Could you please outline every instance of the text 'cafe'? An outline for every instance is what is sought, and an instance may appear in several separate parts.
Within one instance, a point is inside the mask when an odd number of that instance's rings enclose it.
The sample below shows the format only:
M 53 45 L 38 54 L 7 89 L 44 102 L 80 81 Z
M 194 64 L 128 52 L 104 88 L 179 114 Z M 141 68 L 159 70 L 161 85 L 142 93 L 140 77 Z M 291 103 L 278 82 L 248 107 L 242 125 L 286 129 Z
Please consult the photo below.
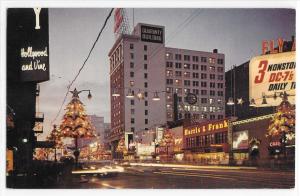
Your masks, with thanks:
M 192 161 L 205 164 L 228 164 L 229 158 L 228 132 L 228 119 L 219 120 L 202 123 L 199 123 L 183 127 L 184 149 L 185 159 L 188 161 Z

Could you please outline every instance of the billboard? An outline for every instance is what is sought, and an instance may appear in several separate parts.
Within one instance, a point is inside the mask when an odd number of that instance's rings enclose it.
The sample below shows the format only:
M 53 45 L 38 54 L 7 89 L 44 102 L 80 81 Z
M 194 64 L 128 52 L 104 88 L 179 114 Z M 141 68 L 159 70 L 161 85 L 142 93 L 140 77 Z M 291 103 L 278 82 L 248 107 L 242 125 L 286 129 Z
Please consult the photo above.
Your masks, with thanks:
M 145 25 L 141 25 L 141 40 L 146 42 L 159 43 L 164 43 L 164 34 L 163 29 L 162 27 L 158 27 Z
M 243 131 L 235 132 L 233 134 L 233 148 L 234 150 L 239 149 L 248 149 L 249 147 L 249 141 L 248 141 L 249 139 L 248 130 Z
M 15 74 L 19 74 L 20 81 L 27 82 L 40 82 L 44 81 L 49 80 L 49 32 L 48 13 L 48 9 L 44 8 L 9 8 L 7 12 L 7 34 L 8 62 L 9 62 L 7 66 L 12 66 L 12 64 L 18 64 L 18 70 L 16 70 Z M 16 60 L 9 60 L 14 59 Z M 11 64 L 9 63 L 14 62 Z
M 273 106 L 277 106 L 281 103 L 282 99 L 278 98 L 274 100 L 274 95 L 276 92 L 277 96 L 281 93 L 285 92 L 289 95 L 295 95 L 295 86 L 296 84 L 295 79 L 296 55 L 295 51 L 291 51 L 293 52 L 288 52 L 273 54 L 258 56 L 251 59 L 249 66 L 249 100 L 254 99 L 257 107 Z M 289 102 L 293 104 L 295 103 L 295 96 L 289 96 Z M 263 96 L 265 96 L 267 104 L 262 105 Z

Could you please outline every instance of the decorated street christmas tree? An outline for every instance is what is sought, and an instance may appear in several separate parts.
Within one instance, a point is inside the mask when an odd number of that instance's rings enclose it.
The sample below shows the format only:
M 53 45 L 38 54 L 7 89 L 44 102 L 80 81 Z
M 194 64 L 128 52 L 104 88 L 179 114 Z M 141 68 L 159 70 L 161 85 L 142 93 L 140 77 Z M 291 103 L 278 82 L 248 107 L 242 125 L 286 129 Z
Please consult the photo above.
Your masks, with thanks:
M 76 165 L 78 162 L 78 158 L 79 154 L 78 147 L 78 138 L 88 138 L 95 137 L 95 129 L 92 125 L 85 111 L 85 109 L 83 103 L 82 103 L 79 98 L 79 94 L 83 91 L 77 91 L 75 87 L 75 90 L 70 92 L 73 94 L 72 99 L 66 107 L 66 112 L 63 117 L 60 127 L 60 129 L 62 137 L 69 137 L 74 138 L 75 144 L 75 149 L 74 153 L 76 160 Z M 89 96 L 90 98 L 90 93 Z
M 277 107 L 277 111 L 273 118 L 272 118 L 270 126 L 269 126 L 267 135 L 268 137 L 272 136 L 276 136 L 284 134 L 294 134 L 295 132 L 295 106 L 293 106 L 288 102 L 287 97 L 286 95 L 285 95 L 281 104 Z
M 123 136 L 119 141 L 117 146 L 116 151 L 121 153 L 126 154 L 127 152 L 127 150 L 125 144 L 125 139 Z
M 53 154 L 54 152 L 55 157 L 55 161 L 57 161 L 56 156 L 56 149 L 58 149 L 62 148 L 63 144 L 62 139 L 62 135 L 60 129 L 59 130 L 55 124 L 53 127 L 53 129 L 50 133 L 50 134 L 47 138 L 48 141 L 54 142 L 54 151 L 53 153 L 53 149 L 49 149 Z

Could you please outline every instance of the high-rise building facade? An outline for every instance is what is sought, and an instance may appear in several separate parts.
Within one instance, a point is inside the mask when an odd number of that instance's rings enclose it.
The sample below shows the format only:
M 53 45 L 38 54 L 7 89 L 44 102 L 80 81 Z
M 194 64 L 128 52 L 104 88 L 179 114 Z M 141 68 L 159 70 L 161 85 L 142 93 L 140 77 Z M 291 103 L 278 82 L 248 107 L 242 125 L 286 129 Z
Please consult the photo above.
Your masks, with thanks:
M 179 119 L 192 118 L 197 121 L 205 121 L 211 119 L 222 119 L 225 115 L 224 105 L 225 87 L 224 70 L 225 58 L 224 54 L 220 54 L 216 49 L 212 52 L 207 52 L 165 47 L 165 38 L 164 34 L 165 30 L 163 26 L 143 24 L 138 23 L 131 35 L 120 35 L 113 46 L 109 53 L 110 63 L 111 105 L 111 131 L 109 139 L 116 144 L 119 139 L 124 136 L 125 132 L 132 132 L 150 129 L 158 125 L 164 125 L 169 121 L 173 121 L 174 117 L 174 101 L 173 99 L 175 92 L 178 97 L 178 115 Z M 187 93 L 192 93 L 196 98 L 196 103 L 191 104 L 187 99 Z

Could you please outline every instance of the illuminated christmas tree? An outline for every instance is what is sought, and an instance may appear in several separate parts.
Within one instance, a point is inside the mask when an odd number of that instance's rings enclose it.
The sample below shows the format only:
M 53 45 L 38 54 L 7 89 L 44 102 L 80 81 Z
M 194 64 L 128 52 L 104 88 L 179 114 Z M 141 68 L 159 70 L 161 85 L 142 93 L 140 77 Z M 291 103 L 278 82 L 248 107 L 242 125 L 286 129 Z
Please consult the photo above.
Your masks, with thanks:
M 74 154 L 76 159 L 76 163 L 78 163 L 78 158 L 79 154 L 78 147 L 78 138 L 88 138 L 95 137 L 95 129 L 92 125 L 85 111 L 85 109 L 83 103 L 81 102 L 79 98 L 79 94 L 83 91 L 90 91 L 88 90 L 77 91 L 75 87 L 74 91 L 69 91 L 73 94 L 72 99 L 66 107 L 66 112 L 63 117 L 60 127 L 61 135 L 63 137 L 69 137 L 74 138 L 75 144 L 75 149 Z M 91 97 L 90 92 L 88 96 L 90 99 Z
M 58 129 L 56 125 L 55 126 L 54 124 L 53 129 L 50 134 L 47 138 L 48 141 L 50 141 L 54 142 L 54 149 L 55 161 L 57 161 L 56 156 L 56 151 L 57 147 L 58 149 L 62 148 L 63 144 L 62 139 L 61 140 L 62 136 L 61 131 Z M 52 152 L 53 154 L 53 149 L 49 149 L 51 153 Z
M 126 154 L 127 152 L 127 151 L 125 144 L 125 140 L 123 136 L 119 141 L 116 149 L 116 152 L 122 152 L 120 153 Z
M 284 93 L 282 103 L 277 107 L 277 111 L 273 118 L 272 117 L 271 123 L 268 129 L 267 137 L 277 136 L 279 135 L 288 134 L 288 135 L 296 133 L 295 132 L 295 106 L 293 106 L 288 102 L 286 93 L 285 95 Z

